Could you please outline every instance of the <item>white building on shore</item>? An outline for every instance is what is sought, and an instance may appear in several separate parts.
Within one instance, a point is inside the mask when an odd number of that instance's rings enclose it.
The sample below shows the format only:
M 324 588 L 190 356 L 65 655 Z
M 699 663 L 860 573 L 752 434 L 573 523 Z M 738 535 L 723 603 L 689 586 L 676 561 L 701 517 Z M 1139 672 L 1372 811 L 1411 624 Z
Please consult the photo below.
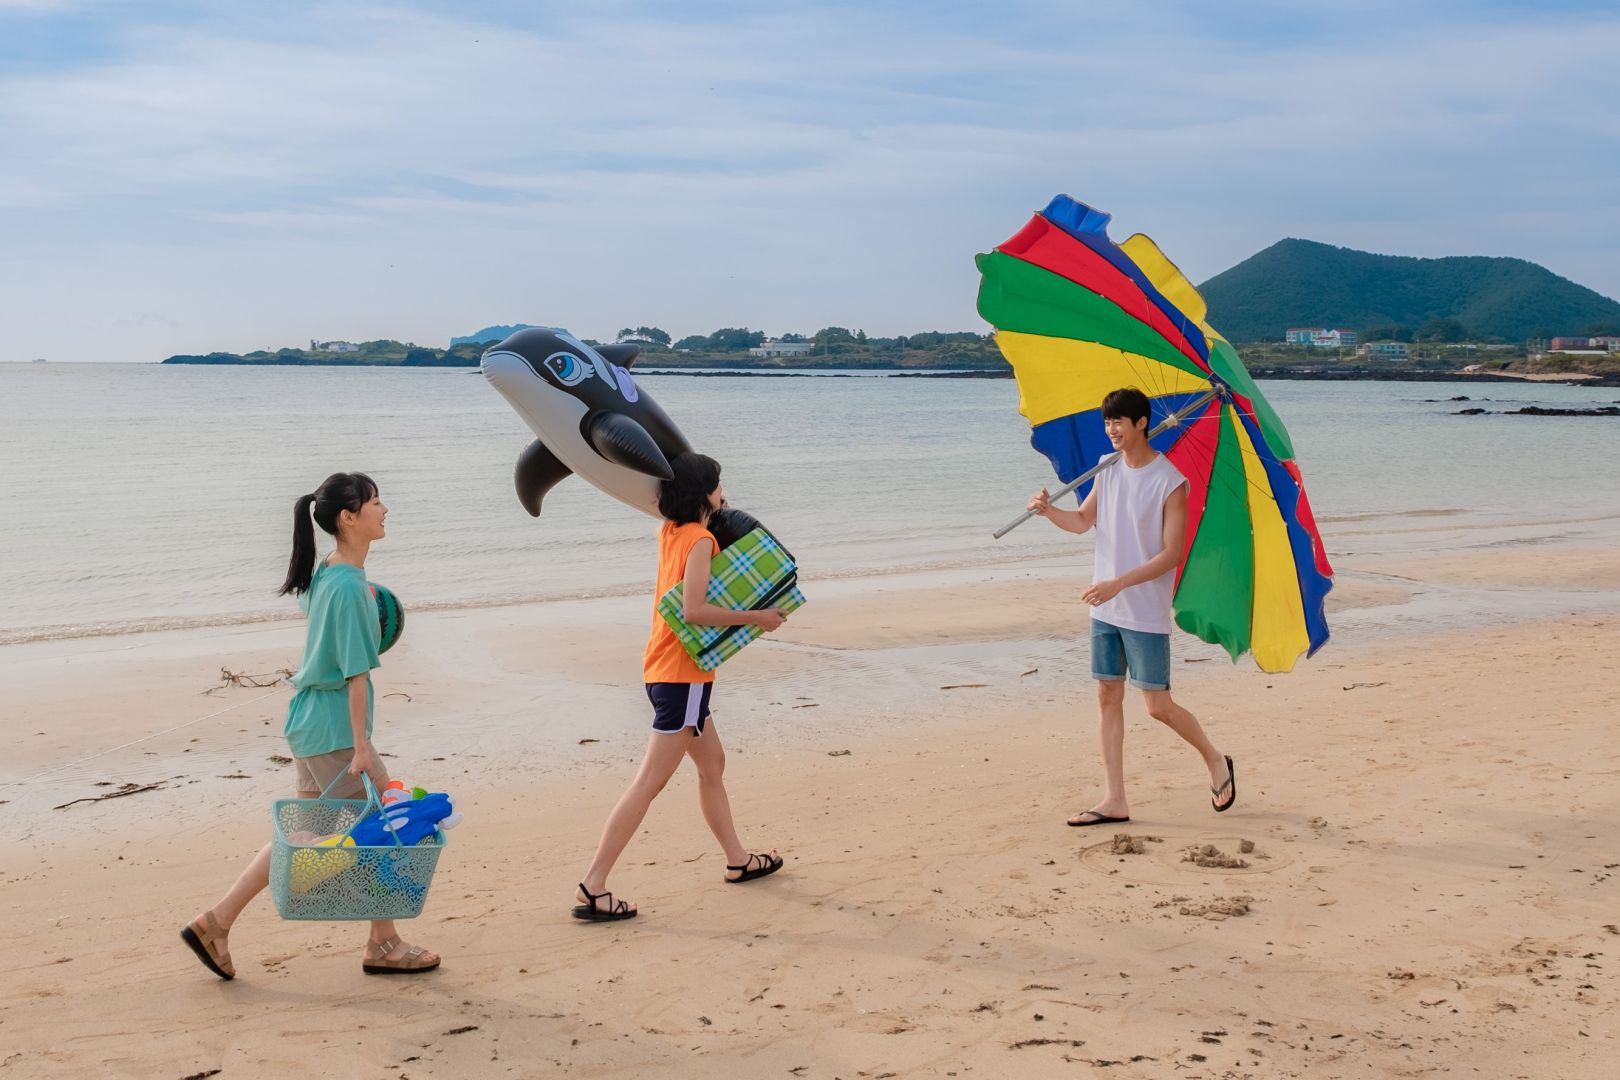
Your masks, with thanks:
M 308 351 L 317 352 L 323 351 L 327 352 L 344 353 L 358 352 L 361 348 L 356 344 L 345 341 L 318 341 L 311 338 Z
M 1358 333 L 1352 329 L 1316 327 L 1317 328 L 1289 328 L 1284 335 L 1286 343 L 1332 348 L 1357 345 Z
M 748 349 L 750 356 L 763 358 L 768 357 L 802 357 L 810 355 L 815 347 L 813 342 L 785 342 L 773 339 L 768 339 L 760 345 Z

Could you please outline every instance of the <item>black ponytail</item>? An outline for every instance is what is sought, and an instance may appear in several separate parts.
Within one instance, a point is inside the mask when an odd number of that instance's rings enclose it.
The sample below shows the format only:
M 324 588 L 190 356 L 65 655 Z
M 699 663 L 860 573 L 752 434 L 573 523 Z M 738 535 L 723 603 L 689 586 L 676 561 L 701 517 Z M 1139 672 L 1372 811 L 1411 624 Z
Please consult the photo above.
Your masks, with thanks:
M 328 477 L 315 492 L 301 497 L 295 502 L 294 517 L 293 548 L 286 579 L 279 591 L 280 595 L 304 593 L 311 586 L 316 556 L 314 527 L 317 523 L 329 535 L 337 536 L 339 513 L 344 510 L 356 513 L 379 492 L 376 483 L 363 473 L 337 473 Z
M 307 590 L 312 579 L 315 556 L 315 542 L 310 510 L 316 499 L 314 493 L 300 497 L 295 504 L 293 526 L 293 550 L 286 579 L 278 594 L 301 593 Z

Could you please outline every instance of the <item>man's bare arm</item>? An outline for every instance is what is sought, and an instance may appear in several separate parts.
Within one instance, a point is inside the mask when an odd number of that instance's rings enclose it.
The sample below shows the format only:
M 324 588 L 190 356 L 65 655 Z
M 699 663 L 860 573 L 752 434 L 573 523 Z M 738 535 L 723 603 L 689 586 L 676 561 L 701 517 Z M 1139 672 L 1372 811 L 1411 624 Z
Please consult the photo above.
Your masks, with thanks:
M 1061 529 L 1078 534 L 1087 533 L 1096 523 L 1096 490 L 1095 485 L 1077 510 L 1062 510 L 1052 506 L 1045 488 L 1031 498 L 1027 509 L 1045 518 Z

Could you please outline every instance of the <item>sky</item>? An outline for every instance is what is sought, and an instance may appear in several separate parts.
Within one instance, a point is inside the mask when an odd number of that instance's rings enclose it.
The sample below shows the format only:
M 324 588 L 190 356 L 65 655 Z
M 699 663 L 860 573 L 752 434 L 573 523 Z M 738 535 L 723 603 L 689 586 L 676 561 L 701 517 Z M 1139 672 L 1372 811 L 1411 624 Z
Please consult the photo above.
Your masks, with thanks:
M 658 325 L 677 337 L 740 325 L 776 334 L 839 325 L 874 335 L 985 328 L 974 313 L 975 255 L 1004 240 L 1059 191 L 1113 214 L 1115 240 L 1144 231 L 1197 282 L 1288 236 L 1407 256 L 1508 255 L 1528 259 L 1611 297 L 1620 293 L 1620 10 L 1613 3 L 1295 0 L 1221 4 L 1151 2 L 770 2 L 413 3 L 0 0 L 0 359 L 156 361 L 171 353 L 303 346 L 310 339 L 392 338 L 436 346 L 491 323 L 538 322 L 608 339 L 622 326 Z

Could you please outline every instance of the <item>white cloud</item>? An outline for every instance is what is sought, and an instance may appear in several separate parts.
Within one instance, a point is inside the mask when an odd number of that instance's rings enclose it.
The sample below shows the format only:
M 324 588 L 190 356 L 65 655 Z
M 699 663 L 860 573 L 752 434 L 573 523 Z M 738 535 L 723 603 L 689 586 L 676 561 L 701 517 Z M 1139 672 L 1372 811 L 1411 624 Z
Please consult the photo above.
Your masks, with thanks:
M 115 331 L 128 358 L 294 342 L 310 336 L 444 338 L 490 321 L 558 321 L 591 335 L 646 321 L 682 334 L 742 322 L 779 331 L 839 323 L 881 332 L 974 326 L 972 253 L 994 245 L 1059 189 L 1114 212 L 1122 232 L 1147 231 L 1197 279 L 1212 274 L 1286 234 L 1406 254 L 1521 254 L 1610 293 L 1620 292 L 1613 256 L 1618 80 L 1601 58 L 1620 54 L 1620 19 L 1544 20 L 1541 25 L 1391 22 L 1349 38 L 1212 37 L 1210 29 L 1118 6 L 1080 18 L 1015 4 L 1002 29 L 869 9 L 760 11 L 683 23 L 620 9 L 539 19 L 540 29 L 336 5 L 281 23 L 128 28 L 118 61 L 0 76 L 0 140 L 29 149 L 0 167 L 0 294 L 16 305 L 0 353 L 107 348 L 99 333 Z

